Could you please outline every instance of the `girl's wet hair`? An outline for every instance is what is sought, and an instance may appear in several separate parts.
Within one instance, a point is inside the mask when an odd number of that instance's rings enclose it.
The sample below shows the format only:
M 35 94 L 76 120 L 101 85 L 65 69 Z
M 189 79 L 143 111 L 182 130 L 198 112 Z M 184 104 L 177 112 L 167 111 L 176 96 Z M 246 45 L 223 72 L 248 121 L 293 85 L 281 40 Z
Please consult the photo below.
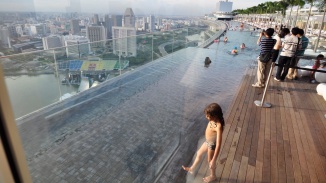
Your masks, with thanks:
M 224 129 L 225 123 L 222 110 L 220 106 L 216 103 L 212 103 L 210 104 L 205 108 L 204 112 L 209 118 L 211 120 L 215 122 L 217 122 L 221 123 L 222 127 L 222 129 Z

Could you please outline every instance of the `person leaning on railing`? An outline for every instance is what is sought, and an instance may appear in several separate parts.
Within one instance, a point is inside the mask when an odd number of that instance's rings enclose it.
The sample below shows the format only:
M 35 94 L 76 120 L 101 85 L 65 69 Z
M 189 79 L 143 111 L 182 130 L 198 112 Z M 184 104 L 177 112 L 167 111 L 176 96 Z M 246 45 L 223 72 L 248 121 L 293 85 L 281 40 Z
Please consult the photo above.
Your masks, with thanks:
M 292 63 L 291 66 L 297 66 L 300 59 L 301 58 L 304 56 L 304 53 L 306 49 L 308 46 L 309 40 L 308 38 L 304 36 L 304 31 L 303 29 L 299 29 L 297 36 L 300 40 L 299 42 L 299 46 Z M 298 77 L 297 78 L 298 73 L 298 69 L 290 68 L 287 77 L 289 79 L 295 79 L 295 81 Z

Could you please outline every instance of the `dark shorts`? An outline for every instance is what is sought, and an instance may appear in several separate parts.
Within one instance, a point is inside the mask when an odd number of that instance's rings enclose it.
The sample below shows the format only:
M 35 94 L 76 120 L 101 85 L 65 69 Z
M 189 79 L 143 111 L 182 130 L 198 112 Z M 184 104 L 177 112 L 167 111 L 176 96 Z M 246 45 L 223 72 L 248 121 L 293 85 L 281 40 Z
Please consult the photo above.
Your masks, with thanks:
M 205 141 L 206 144 L 208 148 L 209 149 L 214 151 L 216 147 L 216 143 L 215 142 L 211 142 Z

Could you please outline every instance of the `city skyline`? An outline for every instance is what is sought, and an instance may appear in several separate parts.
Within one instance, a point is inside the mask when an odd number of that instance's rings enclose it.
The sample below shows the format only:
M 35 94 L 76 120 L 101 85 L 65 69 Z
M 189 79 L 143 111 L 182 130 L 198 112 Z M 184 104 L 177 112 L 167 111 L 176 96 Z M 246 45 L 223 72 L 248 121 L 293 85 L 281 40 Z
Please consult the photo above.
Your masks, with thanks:
M 142 14 L 165 15 L 179 15 L 196 16 L 205 14 L 210 13 L 216 10 L 216 4 L 218 0 L 197 1 L 193 0 L 181 0 L 177 1 L 173 0 L 108 0 L 80 0 L 80 11 L 83 13 L 98 13 L 103 14 L 107 13 L 114 14 L 122 14 L 127 7 L 132 8 L 136 15 Z M 66 12 L 68 7 L 71 5 L 71 1 L 67 0 L 58 0 L 54 1 L 50 0 L 1 0 L 0 5 L 0 12 L 8 11 L 43 12 Z M 238 9 L 242 9 L 257 5 L 261 3 L 267 2 L 269 0 L 247 0 L 245 5 L 242 0 L 231 0 L 233 3 L 233 10 Z

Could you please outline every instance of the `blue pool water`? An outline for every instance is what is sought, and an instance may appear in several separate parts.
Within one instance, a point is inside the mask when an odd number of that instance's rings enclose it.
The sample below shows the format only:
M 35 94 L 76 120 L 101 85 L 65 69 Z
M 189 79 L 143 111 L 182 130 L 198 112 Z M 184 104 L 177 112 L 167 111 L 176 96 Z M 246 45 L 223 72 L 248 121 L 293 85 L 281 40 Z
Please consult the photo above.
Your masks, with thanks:
M 229 31 L 226 35 L 229 39 L 228 43 L 214 43 L 208 49 L 196 48 L 187 48 L 166 56 L 88 90 L 28 117 L 21 119 L 17 122 L 32 177 L 34 182 L 48 182 L 49 176 L 54 183 L 63 180 L 97 182 L 105 182 L 109 180 L 113 182 L 152 182 L 172 154 L 181 145 L 197 144 L 197 142 L 190 142 L 186 140 L 203 134 L 204 119 L 203 110 L 208 103 L 218 102 L 226 113 L 244 74 L 249 65 L 255 63 L 259 48 L 255 44 L 257 37 L 250 36 L 250 32 L 239 32 Z M 245 43 L 247 48 L 239 51 L 239 55 L 231 55 L 226 53 L 235 46 L 239 47 L 241 43 Z M 213 61 L 208 68 L 204 66 L 205 57 L 209 57 Z M 176 167 L 168 170 L 172 176 L 176 170 L 180 170 L 179 163 Z M 182 153 L 178 155 L 181 159 L 185 157 Z

